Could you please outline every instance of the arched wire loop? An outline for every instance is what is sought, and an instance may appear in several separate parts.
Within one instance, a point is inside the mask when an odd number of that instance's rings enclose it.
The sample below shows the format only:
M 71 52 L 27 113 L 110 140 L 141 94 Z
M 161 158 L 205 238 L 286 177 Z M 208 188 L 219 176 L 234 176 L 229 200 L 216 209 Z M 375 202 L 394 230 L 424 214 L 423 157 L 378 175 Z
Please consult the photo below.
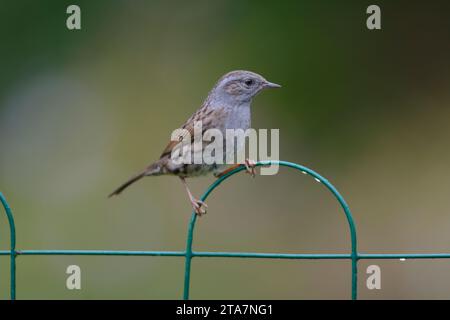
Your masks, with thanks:
M 188 227 L 186 247 L 184 290 L 183 299 L 189 299 L 189 295 L 191 271 L 191 266 L 192 258 L 196 256 L 209 257 L 238 257 L 269 258 L 306 259 L 347 258 L 351 259 L 351 275 L 352 280 L 351 293 L 352 300 L 357 298 L 357 264 L 358 260 L 356 227 L 349 207 L 344 199 L 334 186 L 326 179 L 314 171 L 306 167 L 293 163 L 285 161 L 260 161 L 255 166 L 262 166 L 277 165 L 295 169 L 314 178 L 325 186 L 334 196 L 342 208 L 345 214 L 348 223 L 351 242 L 351 249 L 350 256 L 344 255 L 308 255 L 286 254 L 268 254 L 246 253 L 221 253 L 219 252 L 199 253 L 192 251 L 194 232 L 197 216 L 193 211 Z M 240 166 L 221 177 L 211 184 L 204 194 L 202 195 L 201 200 L 204 201 L 222 182 L 239 172 L 245 170 L 245 166 Z

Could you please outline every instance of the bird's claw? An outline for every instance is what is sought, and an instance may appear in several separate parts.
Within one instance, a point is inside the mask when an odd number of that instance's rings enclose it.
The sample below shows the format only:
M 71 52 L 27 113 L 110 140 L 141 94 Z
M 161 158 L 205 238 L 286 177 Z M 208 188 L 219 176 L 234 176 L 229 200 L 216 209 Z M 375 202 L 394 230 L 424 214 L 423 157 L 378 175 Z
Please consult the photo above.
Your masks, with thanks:
M 208 206 L 207 205 L 204 201 L 196 199 L 192 199 L 191 204 L 192 202 L 193 209 L 195 213 L 199 216 L 206 214 Z
M 246 172 L 252 176 L 253 177 L 257 176 L 256 175 L 256 162 L 252 160 L 248 159 L 246 159 L 244 163 L 244 164 L 246 168 Z

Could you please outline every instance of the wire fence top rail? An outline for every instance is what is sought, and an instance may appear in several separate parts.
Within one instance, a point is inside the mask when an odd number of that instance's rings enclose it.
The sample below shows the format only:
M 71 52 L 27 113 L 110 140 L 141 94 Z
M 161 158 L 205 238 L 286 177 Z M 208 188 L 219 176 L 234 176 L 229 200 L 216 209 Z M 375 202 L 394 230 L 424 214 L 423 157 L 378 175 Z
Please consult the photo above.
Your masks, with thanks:
M 95 256 L 152 256 L 181 257 L 185 258 L 183 299 L 189 299 L 189 294 L 191 274 L 191 262 L 194 257 L 211 258 L 215 257 L 222 258 L 278 259 L 301 259 L 324 260 L 351 260 L 351 299 L 357 299 L 358 271 L 358 261 L 365 259 L 450 259 L 450 253 L 358 253 L 357 248 L 357 238 L 356 227 L 350 210 L 346 202 L 334 186 L 326 179 L 311 169 L 297 164 L 285 161 L 270 161 L 259 161 L 256 166 L 277 165 L 292 168 L 312 177 L 318 182 L 322 183 L 334 196 L 343 210 L 348 223 L 350 238 L 350 253 L 323 253 L 319 254 L 311 253 L 268 253 L 246 252 L 206 252 L 193 250 L 193 237 L 197 216 L 194 211 L 189 222 L 186 243 L 186 249 L 182 251 L 101 250 L 16 250 L 16 230 L 12 211 L 3 194 L 0 191 L 0 200 L 4 208 L 8 221 L 10 233 L 10 245 L 9 250 L 0 250 L 0 256 L 10 256 L 10 299 L 14 300 L 16 296 L 16 257 L 21 256 L 44 255 L 72 255 Z M 214 189 L 231 176 L 241 171 L 245 170 L 245 166 L 240 166 L 214 181 L 202 196 L 200 200 L 204 201 Z

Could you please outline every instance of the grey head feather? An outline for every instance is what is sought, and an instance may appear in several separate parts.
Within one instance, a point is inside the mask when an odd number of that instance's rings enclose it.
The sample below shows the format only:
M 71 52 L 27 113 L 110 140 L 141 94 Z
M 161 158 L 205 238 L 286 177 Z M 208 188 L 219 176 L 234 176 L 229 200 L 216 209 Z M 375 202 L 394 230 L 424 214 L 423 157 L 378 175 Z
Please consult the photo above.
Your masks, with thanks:
M 209 105 L 218 106 L 233 106 L 246 105 L 250 103 L 253 97 L 266 88 L 273 87 L 278 87 L 280 86 L 269 82 L 259 74 L 250 71 L 240 70 L 236 71 L 232 71 L 221 77 L 213 88 L 208 96 L 207 101 Z

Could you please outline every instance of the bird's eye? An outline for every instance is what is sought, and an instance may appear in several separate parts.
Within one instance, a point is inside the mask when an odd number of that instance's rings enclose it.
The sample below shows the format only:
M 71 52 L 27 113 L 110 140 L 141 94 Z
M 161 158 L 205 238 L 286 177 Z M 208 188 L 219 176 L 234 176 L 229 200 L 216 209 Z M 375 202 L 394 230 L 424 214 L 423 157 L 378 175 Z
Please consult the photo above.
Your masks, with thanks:
M 253 85 L 254 81 L 252 79 L 248 79 L 244 81 L 245 85 L 249 87 Z

